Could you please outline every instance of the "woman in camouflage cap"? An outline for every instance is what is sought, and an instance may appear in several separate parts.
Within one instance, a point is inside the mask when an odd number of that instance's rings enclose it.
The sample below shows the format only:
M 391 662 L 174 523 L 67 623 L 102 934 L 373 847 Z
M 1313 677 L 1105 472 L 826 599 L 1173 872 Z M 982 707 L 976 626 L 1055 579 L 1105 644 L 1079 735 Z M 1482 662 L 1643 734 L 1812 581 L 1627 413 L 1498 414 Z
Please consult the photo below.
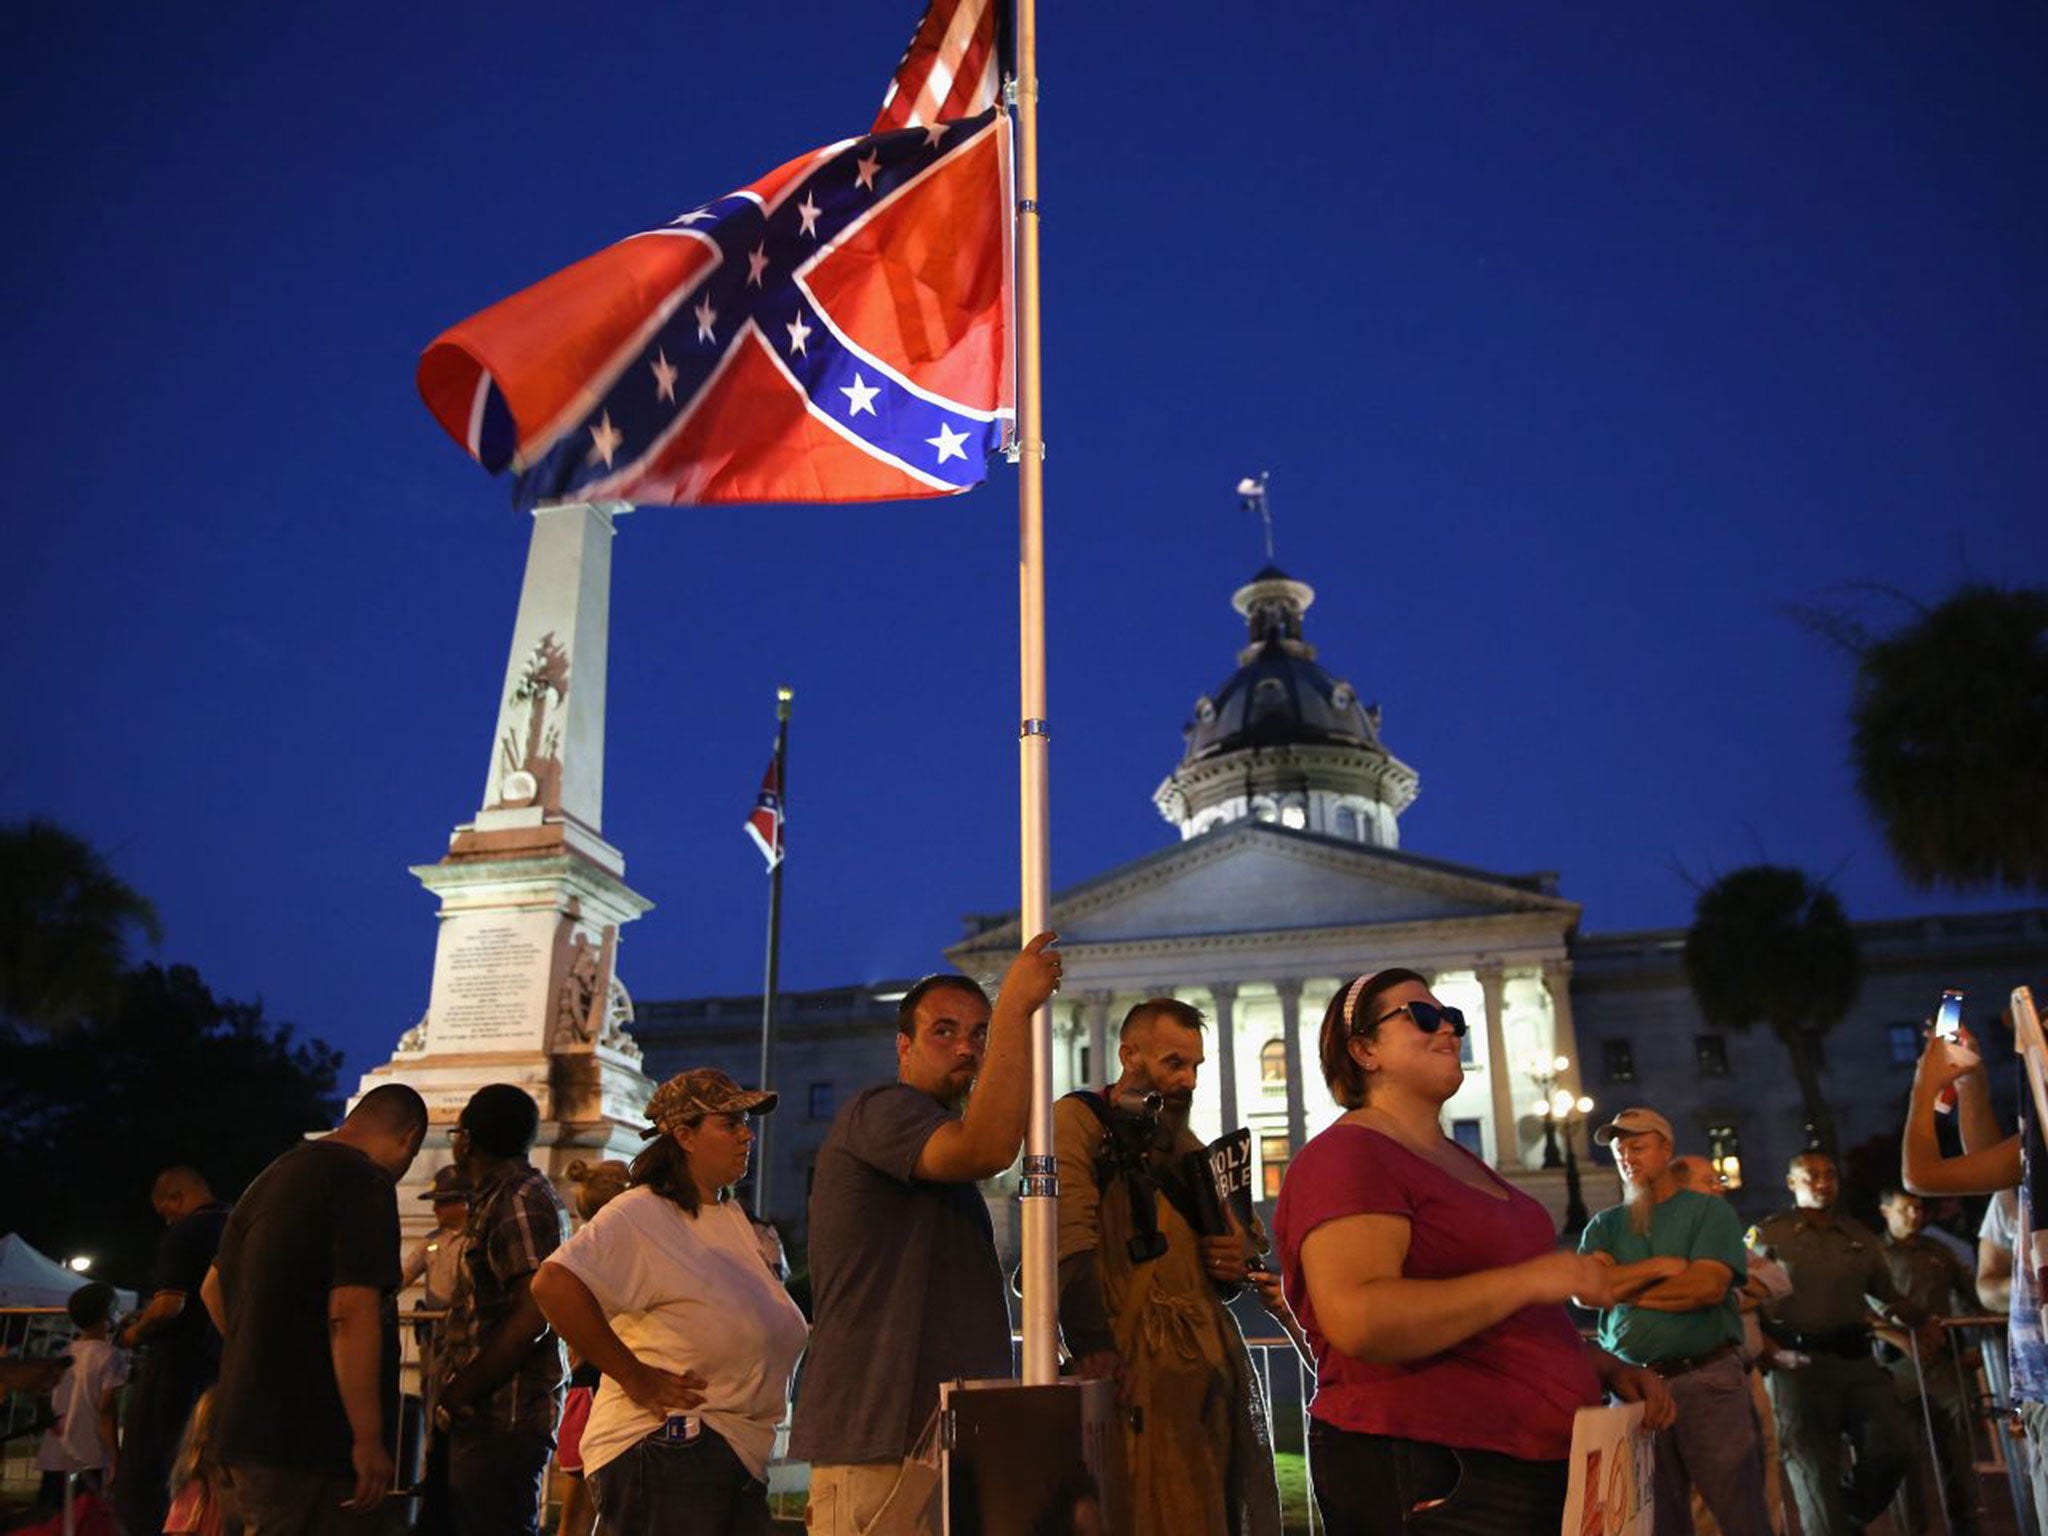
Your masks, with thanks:
M 603 1526 L 658 1536 L 750 1536 L 770 1530 L 764 1477 L 775 1429 L 787 1405 L 790 1378 L 809 1332 L 801 1314 L 764 1260 L 749 1216 L 730 1195 L 747 1171 L 753 1137 L 750 1118 L 774 1110 L 776 1094 L 745 1089 L 717 1069 L 699 1068 L 669 1079 L 649 1100 L 648 1145 L 631 1164 L 628 1188 L 546 1261 L 533 1283 L 533 1296 L 564 1341 L 604 1373 L 580 1446 Z

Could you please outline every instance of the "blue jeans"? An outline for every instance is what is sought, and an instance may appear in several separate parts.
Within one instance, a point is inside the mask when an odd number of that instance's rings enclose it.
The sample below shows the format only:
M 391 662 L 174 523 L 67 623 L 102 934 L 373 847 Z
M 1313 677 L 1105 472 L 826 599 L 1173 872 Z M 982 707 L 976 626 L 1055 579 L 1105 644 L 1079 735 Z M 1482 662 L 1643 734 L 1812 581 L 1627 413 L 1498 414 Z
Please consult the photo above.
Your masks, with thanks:
M 706 1426 L 693 1441 L 671 1441 L 654 1434 L 586 1475 L 598 1514 L 597 1532 L 608 1536 L 768 1536 L 771 1526 L 765 1488 L 720 1435 Z
M 545 1472 L 553 1446 L 552 1436 L 532 1429 L 508 1429 L 470 1419 L 458 1422 L 448 1434 L 448 1507 L 456 1536 L 537 1536 Z
M 1666 1379 L 1679 1413 L 1675 1423 L 1655 1436 L 1654 1484 L 1655 1528 L 1659 1536 L 1691 1536 L 1691 1489 L 1696 1488 L 1725 1536 L 1770 1536 L 1769 1517 L 1765 1501 L 1762 1447 L 1745 1368 L 1732 1352 L 1704 1367 Z
M 1555 1536 L 1561 1527 L 1568 1479 L 1568 1463 L 1526 1461 L 1500 1453 L 1342 1430 L 1317 1419 L 1310 1422 L 1309 1453 L 1316 1498 L 1328 1536 Z

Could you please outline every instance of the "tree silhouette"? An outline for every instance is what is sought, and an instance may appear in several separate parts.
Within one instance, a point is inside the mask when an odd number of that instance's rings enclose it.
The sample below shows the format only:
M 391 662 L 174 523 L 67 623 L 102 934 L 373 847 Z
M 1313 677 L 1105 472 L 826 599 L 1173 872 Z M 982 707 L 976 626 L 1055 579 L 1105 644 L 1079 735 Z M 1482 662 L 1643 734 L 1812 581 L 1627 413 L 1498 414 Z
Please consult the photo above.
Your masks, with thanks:
M 1859 988 L 1860 964 L 1856 937 L 1834 894 L 1796 869 L 1756 864 L 1723 876 L 1700 893 L 1683 952 L 1685 974 L 1704 1017 L 1715 1026 L 1743 1030 L 1764 1022 L 1786 1049 L 1816 1143 L 1833 1157 L 1838 1152 L 1835 1119 L 1820 1086 L 1822 1041 L 1853 1005 Z
M 218 1195 L 231 1199 L 274 1157 L 305 1135 L 335 1123 L 340 1054 L 320 1041 L 295 1042 L 292 1028 L 265 1021 L 261 1006 L 217 998 L 191 967 L 151 965 L 127 973 L 114 1005 L 68 1029 L 45 1034 L 0 1028 L 0 1161 L 9 1171 L 0 1185 L 0 1231 L 16 1231 L 59 1259 L 74 1253 L 93 1255 L 96 1275 L 126 1286 L 146 1284 L 159 1230 L 148 1201 L 151 1181 L 167 1165 L 190 1164 L 208 1176 Z
M 130 936 L 138 930 L 154 943 L 160 934 L 152 904 L 113 874 L 99 854 L 83 839 L 45 819 L 0 826 L 0 1020 L 43 1029 L 61 1027 L 112 1003 L 119 992 Z
M 1857 655 L 1858 672 L 1851 714 L 1853 760 L 1858 791 L 1878 823 L 1899 870 L 1917 887 L 2048 889 L 2048 591 L 1969 584 L 1892 635 L 1874 640 L 1853 626 L 1837 625 L 1836 633 Z

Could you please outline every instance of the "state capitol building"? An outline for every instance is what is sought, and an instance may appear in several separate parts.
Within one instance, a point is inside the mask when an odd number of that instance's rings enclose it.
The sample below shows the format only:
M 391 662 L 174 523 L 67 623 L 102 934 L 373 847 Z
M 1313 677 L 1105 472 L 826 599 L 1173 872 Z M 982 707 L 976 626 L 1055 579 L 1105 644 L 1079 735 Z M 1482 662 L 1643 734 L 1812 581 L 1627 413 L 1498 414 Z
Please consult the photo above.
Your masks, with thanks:
M 1730 1035 L 1704 1023 L 1681 971 L 1685 929 L 1591 932 L 1552 872 L 1501 873 L 1402 849 L 1398 821 L 1421 787 L 1417 773 L 1382 742 L 1380 713 L 1324 666 L 1304 629 L 1314 590 L 1269 565 L 1231 597 L 1248 631 L 1232 672 L 1196 702 L 1180 759 L 1152 796 L 1178 842 L 1055 892 L 1051 917 L 1067 961 L 1055 1012 L 1055 1092 L 1100 1084 L 1115 1071 L 1115 1032 L 1127 1007 L 1147 995 L 1172 994 L 1202 1009 L 1211 1025 L 1192 1126 L 1206 1140 L 1240 1124 L 1251 1129 L 1255 1193 L 1273 1199 L 1292 1153 L 1339 1114 L 1321 1080 L 1316 1049 L 1320 1020 L 1332 993 L 1357 972 L 1400 963 L 1430 975 L 1436 995 L 1466 1011 L 1465 1084 L 1446 1109 L 1450 1134 L 1561 1213 L 1566 1202 L 1562 1152 L 1572 1150 L 1593 1210 L 1619 1197 L 1611 1162 L 1590 1147 L 1579 1115 L 1548 1126 L 1536 1106 L 1545 1097 L 1591 1098 L 1595 1121 L 1635 1102 L 1652 1105 L 1672 1120 L 1683 1150 L 1712 1156 L 1752 1216 L 1784 1205 L 1783 1166 L 1810 1138 L 1784 1049 L 1764 1026 Z M 1825 1039 L 1824 1078 L 1844 1151 L 1899 1126 L 1925 1019 L 1942 987 L 1965 988 L 1978 1038 L 1996 1041 L 2003 998 L 2048 953 L 2048 909 L 1856 923 L 1863 979 L 1856 1007 Z M 895 1076 L 895 1004 L 914 976 L 781 995 L 773 1085 L 784 1098 L 770 1133 L 772 1215 L 800 1236 L 812 1164 L 837 1107 L 860 1088 Z M 761 999 L 753 994 L 640 1002 L 633 1030 L 655 1081 L 691 1065 L 716 1064 L 747 1083 L 758 1077 Z M 993 983 L 1020 944 L 1014 915 L 974 919 L 944 954 L 955 968 Z M 1014 1177 L 988 1186 L 1006 1252 L 1015 1251 Z

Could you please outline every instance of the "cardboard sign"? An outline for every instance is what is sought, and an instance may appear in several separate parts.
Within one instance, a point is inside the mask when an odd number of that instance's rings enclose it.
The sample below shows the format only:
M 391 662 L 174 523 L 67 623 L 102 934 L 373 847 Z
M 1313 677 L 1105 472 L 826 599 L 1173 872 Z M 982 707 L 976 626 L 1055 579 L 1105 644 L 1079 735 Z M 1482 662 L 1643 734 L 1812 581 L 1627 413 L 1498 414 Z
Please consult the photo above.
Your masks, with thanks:
M 1653 1536 L 1652 1496 L 1653 1436 L 1642 1429 L 1643 1404 L 1580 1409 L 1575 1417 L 1562 1536 Z

